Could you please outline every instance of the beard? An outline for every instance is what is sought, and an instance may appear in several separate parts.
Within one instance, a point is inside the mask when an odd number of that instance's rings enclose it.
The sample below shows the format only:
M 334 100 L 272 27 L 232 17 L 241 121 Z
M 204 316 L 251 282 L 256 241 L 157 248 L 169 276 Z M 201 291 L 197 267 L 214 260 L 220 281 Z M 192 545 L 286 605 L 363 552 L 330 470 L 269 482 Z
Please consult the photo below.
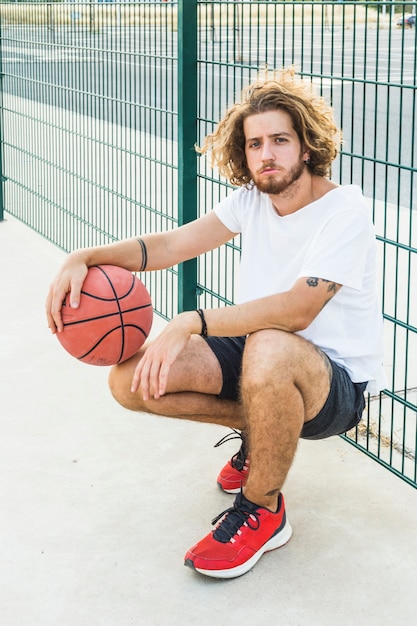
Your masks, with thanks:
M 272 195 L 282 194 L 285 190 L 290 190 L 291 186 L 301 177 L 305 169 L 305 162 L 301 159 L 298 163 L 288 170 L 288 172 L 283 176 L 276 175 L 265 178 L 259 179 L 256 174 L 253 178 L 253 182 L 259 191 Z M 272 162 L 270 165 L 273 166 Z

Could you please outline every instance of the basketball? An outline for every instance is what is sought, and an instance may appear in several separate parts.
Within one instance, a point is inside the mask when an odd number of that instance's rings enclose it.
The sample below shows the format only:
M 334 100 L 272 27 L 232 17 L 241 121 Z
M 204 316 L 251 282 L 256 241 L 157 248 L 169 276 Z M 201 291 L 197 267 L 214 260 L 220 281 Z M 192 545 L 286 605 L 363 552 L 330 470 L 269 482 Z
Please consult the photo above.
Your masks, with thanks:
M 92 365 L 107 366 L 121 363 L 136 353 L 146 340 L 152 326 L 153 312 L 151 298 L 144 284 L 128 270 L 113 265 L 102 265 L 90 267 L 81 292 L 79 308 L 70 308 L 69 293 L 63 303 L 61 311 L 64 328 L 57 336 L 61 344 L 68 353 L 79 360 Z

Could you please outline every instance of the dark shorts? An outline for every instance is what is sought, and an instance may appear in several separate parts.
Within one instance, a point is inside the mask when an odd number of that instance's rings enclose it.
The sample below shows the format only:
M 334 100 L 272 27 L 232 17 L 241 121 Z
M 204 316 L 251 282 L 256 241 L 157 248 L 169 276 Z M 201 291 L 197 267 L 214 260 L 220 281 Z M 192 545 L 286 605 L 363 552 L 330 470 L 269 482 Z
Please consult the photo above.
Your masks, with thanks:
M 361 419 L 365 404 L 364 392 L 368 382 L 353 383 L 345 370 L 329 358 L 333 373 L 330 391 L 325 404 L 316 417 L 305 423 L 300 436 L 305 439 L 321 439 L 346 432 L 357 425 Z M 238 401 L 242 359 L 245 342 L 245 337 L 207 337 L 206 341 L 218 359 L 223 375 L 223 386 L 219 398 Z

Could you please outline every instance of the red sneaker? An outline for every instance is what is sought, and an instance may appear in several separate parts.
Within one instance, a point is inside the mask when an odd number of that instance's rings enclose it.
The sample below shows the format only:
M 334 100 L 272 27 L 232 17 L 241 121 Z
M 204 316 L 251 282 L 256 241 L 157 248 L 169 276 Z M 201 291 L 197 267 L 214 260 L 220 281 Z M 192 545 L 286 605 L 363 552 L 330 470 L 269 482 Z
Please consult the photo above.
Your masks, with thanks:
M 213 525 L 220 519 L 216 529 L 212 531 L 185 554 L 185 564 L 200 573 L 211 577 L 222 578 L 231 578 L 241 576 L 250 570 L 265 552 L 281 547 L 288 542 L 292 534 L 292 529 L 286 517 L 283 495 L 279 495 L 277 512 L 273 513 L 269 510 L 247 500 L 243 495 L 239 493 L 233 506 L 222 513 L 212 521 Z
M 227 441 L 238 438 L 242 440 L 241 446 L 238 452 L 227 462 L 218 475 L 217 482 L 221 489 L 227 493 L 235 494 L 240 492 L 243 486 L 245 486 L 249 472 L 249 455 L 247 452 L 247 445 L 244 433 L 234 430 L 233 433 L 230 433 L 221 439 L 214 447 L 218 447 Z

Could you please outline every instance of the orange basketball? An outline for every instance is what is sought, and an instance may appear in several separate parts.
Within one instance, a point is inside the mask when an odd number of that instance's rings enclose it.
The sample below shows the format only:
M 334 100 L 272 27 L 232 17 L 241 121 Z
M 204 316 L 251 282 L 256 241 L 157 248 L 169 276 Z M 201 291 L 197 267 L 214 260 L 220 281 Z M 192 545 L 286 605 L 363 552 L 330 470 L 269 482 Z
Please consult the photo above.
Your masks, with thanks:
M 63 303 L 61 313 L 64 326 L 64 330 L 56 335 L 67 352 L 76 358 L 88 364 L 104 366 L 120 363 L 126 360 L 138 351 L 145 341 L 151 329 L 153 316 L 151 297 L 143 283 L 128 270 L 113 265 L 101 265 L 90 268 L 82 288 L 79 308 L 70 308 L 69 294 Z

